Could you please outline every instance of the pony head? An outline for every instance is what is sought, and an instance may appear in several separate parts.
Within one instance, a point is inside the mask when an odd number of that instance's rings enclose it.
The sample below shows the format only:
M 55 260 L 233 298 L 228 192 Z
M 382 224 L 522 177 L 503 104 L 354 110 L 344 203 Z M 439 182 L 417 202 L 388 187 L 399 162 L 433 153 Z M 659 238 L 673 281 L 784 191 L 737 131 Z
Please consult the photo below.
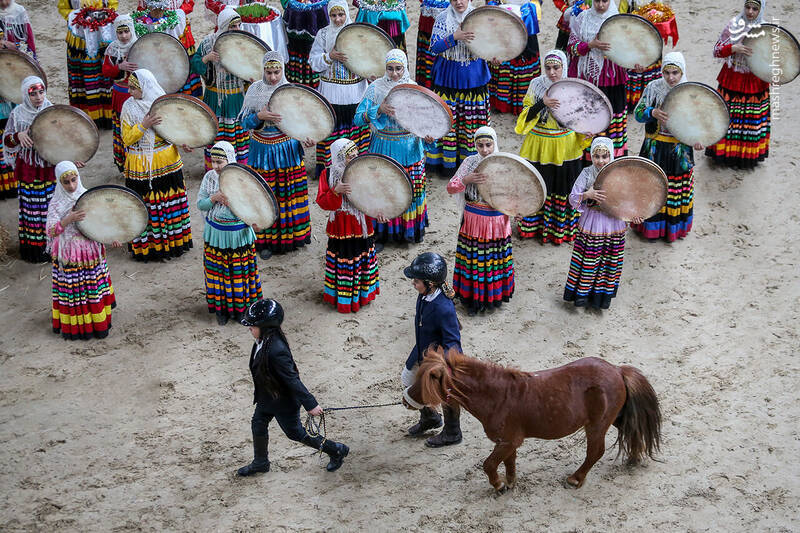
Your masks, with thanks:
M 447 359 L 458 355 L 457 350 L 451 349 L 446 355 L 442 347 L 435 348 L 429 347 L 425 352 L 422 362 L 416 374 L 415 381 L 407 391 L 410 398 L 418 404 L 433 406 L 448 402 L 459 394 L 453 379 L 453 370 Z

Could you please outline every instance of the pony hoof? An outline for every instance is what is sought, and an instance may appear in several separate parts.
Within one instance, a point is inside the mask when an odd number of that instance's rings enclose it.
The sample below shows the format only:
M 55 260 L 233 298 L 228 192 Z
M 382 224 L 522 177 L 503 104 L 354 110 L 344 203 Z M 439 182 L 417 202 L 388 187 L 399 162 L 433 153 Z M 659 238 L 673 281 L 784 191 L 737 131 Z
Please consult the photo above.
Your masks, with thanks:
M 509 487 L 506 483 L 502 483 L 497 487 L 495 488 L 497 493 L 500 495 L 505 494 L 512 487 Z
M 576 488 L 574 489 L 580 488 L 582 484 L 578 479 L 573 476 L 570 476 L 565 479 L 564 487 L 569 488 Z

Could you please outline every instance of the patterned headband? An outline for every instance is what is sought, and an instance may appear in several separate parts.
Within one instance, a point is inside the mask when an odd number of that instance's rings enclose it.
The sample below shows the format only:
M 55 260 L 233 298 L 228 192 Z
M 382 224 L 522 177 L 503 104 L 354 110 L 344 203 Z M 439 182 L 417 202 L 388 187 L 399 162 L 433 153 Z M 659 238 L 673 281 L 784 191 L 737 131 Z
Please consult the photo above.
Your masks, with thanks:
M 138 79 L 135 74 L 131 74 L 128 81 L 129 87 L 129 88 L 136 89 L 141 89 L 141 85 Z
M 283 63 L 281 61 L 277 60 L 268 60 L 264 65 L 264 69 L 268 68 L 283 67 Z
M 350 155 L 358 155 L 359 152 L 358 147 L 355 143 L 351 142 L 348 146 L 345 151 L 345 155 L 349 156 Z
M 224 159 L 227 163 L 227 158 L 228 158 L 227 154 L 224 149 L 217 147 L 212 147 L 210 151 L 210 156 L 211 158 L 215 158 Z
M 562 65 L 562 62 L 561 58 L 557 55 L 553 54 L 553 55 L 546 56 L 545 61 L 545 65 L 551 65 L 555 64 Z
M 38 83 L 31 85 L 28 89 L 28 94 L 30 94 L 38 90 L 45 90 L 45 89 L 44 85 L 40 83 Z

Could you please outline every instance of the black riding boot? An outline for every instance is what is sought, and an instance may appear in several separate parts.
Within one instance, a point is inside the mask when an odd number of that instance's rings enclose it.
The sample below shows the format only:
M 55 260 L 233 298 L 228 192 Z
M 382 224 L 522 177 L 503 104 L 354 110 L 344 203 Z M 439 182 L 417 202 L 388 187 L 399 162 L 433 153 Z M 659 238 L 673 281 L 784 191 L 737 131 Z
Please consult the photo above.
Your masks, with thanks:
M 237 474 L 240 476 L 248 476 L 262 472 L 268 472 L 270 469 L 270 463 L 268 459 L 268 436 L 253 436 L 254 458 L 253 462 L 237 470 Z
M 443 430 L 438 434 L 426 440 L 426 446 L 434 448 L 461 443 L 462 435 L 460 428 L 460 406 L 451 407 L 443 403 L 444 426 Z
M 329 455 L 329 462 L 326 466 L 326 471 L 333 472 L 342 466 L 344 458 L 349 454 L 349 447 L 341 443 L 330 440 L 323 440 L 320 436 L 314 437 L 307 435 L 303 438 L 302 443 L 310 447 L 320 450 Z
M 408 429 L 408 434 L 412 436 L 418 436 L 431 429 L 434 429 L 442 426 L 442 418 L 433 408 L 427 407 L 423 407 L 420 411 L 420 421 Z

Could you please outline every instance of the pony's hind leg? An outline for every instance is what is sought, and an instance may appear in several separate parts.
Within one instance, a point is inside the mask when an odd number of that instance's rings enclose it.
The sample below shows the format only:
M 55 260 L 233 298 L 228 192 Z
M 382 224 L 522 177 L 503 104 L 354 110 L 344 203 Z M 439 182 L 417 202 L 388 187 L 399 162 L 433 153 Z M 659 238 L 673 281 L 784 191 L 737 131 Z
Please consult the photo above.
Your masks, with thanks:
M 592 467 L 603 455 L 605 451 L 605 435 L 607 428 L 603 429 L 586 427 L 587 448 L 586 459 L 578 469 L 572 475 L 567 478 L 567 483 L 576 488 L 580 488 L 583 484 L 586 476 L 588 472 Z
M 498 492 L 503 493 L 509 488 L 508 484 L 500 478 L 497 471 L 499 464 L 508 457 L 516 452 L 517 445 L 506 442 L 499 442 L 495 447 L 490 455 L 486 459 L 483 464 L 483 468 L 488 478 L 490 483 Z M 515 471 L 514 466 L 511 471 Z

